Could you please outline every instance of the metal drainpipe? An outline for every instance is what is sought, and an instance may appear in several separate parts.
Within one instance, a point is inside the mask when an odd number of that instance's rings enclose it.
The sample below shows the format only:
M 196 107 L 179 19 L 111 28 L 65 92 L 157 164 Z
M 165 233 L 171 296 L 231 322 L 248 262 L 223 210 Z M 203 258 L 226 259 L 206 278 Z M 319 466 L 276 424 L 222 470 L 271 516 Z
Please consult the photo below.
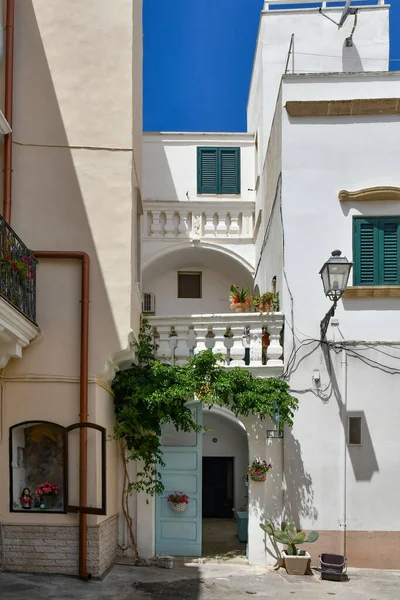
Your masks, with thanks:
M 343 554 L 346 558 L 347 548 L 347 420 L 347 365 L 347 352 L 345 348 L 343 348 L 341 354 L 342 382 L 342 423 L 344 435 L 343 446 L 343 516 Z
M 14 51 L 14 30 L 15 0 L 7 0 L 6 17 L 6 43 L 5 66 L 5 111 L 4 116 L 12 128 L 13 114 L 13 73 Z M 3 197 L 3 216 L 7 223 L 10 223 L 11 217 L 11 198 L 12 176 L 12 133 L 8 133 L 4 138 L 4 157 L 3 168 L 4 172 Z
M 77 251 L 34 251 L 34 255 L 39 259 L 73 259 L 81 261 L 82 271 L 81 296 L 81 324 L 80 347 L 80 422 L 88 422 L 88 365 L 89 343 L 89 289 L 90 267 L 90 258 L 85 252 Z M 84 428 L 80 428 L 80 461 L 79 490 L 79 502 L 80 506 L 87 506 L 87 430 Z M 87 571 L 87 515 L 79 513 L 79 576 L 83 579 L 88 580 L 90 576 Z

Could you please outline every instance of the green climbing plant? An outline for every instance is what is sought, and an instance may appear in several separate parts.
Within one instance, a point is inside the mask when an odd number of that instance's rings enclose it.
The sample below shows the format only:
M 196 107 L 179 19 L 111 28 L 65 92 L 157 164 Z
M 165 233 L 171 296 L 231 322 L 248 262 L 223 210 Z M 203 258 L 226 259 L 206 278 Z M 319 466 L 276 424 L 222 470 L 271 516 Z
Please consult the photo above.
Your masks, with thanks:
M 262 379 L 253 376 L 247 369 L 240 367 L 229 369 L 224 368 L 222 357 L 206 349 L 192 358 L 183 366 L 170 365 L 156 359 L 156 346 L 149 323 L 143 319 L 136 350 L 136 363 L 128 369 L 118 373 L 112 385 L 115 397 L 116 423 L 114 437 L 124 443 L 126 461 L 137 460 L 142 462 L 143 468 L 136 474 L 136 480 L 127 484 L 127 492 L 145 492 L 151 495 L 162 493 L 163 489 L 159 468 L 163 463 L 160 441 L 162 426 L 171 421 L 177 429 L 187 432 L 202 430 L 193 419 L 193 415 L 187 403 L 196 396 L 205 406 L 211 407 L 215 405 L 227 407 L 238 417 L 246 417 L 251 414 L 266 418 L 274 418 L 279 410 L 279 427 L 293 424 L 293 418 L 298 402 L 290 393 L 289 386 L 284 380 L 277 378 Z

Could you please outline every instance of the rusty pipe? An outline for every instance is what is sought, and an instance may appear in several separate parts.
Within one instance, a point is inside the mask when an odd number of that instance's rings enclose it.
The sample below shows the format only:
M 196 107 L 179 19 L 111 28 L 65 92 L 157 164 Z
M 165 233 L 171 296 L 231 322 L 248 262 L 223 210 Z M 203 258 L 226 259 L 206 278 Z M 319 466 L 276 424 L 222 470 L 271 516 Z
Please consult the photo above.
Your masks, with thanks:
M 6 17 L 6 25 L 5 29 L 6 33 L 5 68 L 5 109 L 4 116 L 12 128 L 13 116 L 13 79 L 14 45 L 15 0 L 7 0 Z M 12 132 L 5 135 L 4 142 L 4 151 L 3 168 L 4 172 L 3 195 L 3 217 L 9 224 L 11 219 L 11 198 L 12 176 Z
M 39 259 L 73 259 L 81 261 L 82 274 L 81 281 L 81 318 L 80 351 L 80 422 L 88 422 L 88 367 L 89 345 L 89 302 L 90 260 L 89 255 L 84 252 L 78 251 L 46 251 L 34 251 L 34 255 Z M 80 428 L 79 475 L 79 503 L 82 507 L 87 506 L 87 428 Z M 79 512 L 79 574 L 82 579 L 87 579 L 90 577 L 87 571 L 87 515 Z

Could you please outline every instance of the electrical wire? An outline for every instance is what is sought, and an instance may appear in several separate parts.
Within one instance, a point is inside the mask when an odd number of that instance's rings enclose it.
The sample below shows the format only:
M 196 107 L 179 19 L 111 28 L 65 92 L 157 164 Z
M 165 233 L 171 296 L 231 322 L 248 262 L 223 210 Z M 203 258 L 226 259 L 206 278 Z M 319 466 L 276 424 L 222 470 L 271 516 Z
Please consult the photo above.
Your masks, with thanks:
M 373 57 L 375 58 L 369 57 L 362 57 L 356 56 L 358 57 L 346 57 L 346 59 L 354 60 L 358 60 L 358 61 L 362 60 L 381 61 L 387 62 L 389 61 L 400 62 L 400 58 L 381 58 Z M 341 59 L 344 57 L 337 55 L 331 55 L 315 53 L 301 52 L 295 51 L 293 55 L 300 55 L 320 57 L 329 58 Z

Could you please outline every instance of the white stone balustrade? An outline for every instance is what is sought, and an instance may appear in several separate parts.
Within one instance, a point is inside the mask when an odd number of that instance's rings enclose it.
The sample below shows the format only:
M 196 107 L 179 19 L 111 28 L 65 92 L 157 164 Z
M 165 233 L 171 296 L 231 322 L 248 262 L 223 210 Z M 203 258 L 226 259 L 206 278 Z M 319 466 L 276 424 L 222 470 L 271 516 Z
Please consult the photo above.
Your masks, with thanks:
M 215 353 L 222 353 L 226 367 L 241 366 L 264 371 L 266 376 L 270 368 L 275 368 L 276 373 L 283 369 L 283 351 L 281 343 L 281 335 L 284 319 L 283 313 L 231 313 L 227 314 L 211 314 L 184 316 L 156 316 L 148 318 L 150 324 L 153 328 L 158 341 L 158 356 L 167 362 L 173 364 L 182 365 L 192 356 L 205 349 L 210 349 Z M 270 344 L 263 349 L 263 339 L 268 331 Z
M 145 201 L 144 206 L 144 237 L 155 239 L 185 238 L 190 239 L 253 239 L 254 229 L 254 203 L 250 201 L 205 201 L 199 202 L 175 202 Z

